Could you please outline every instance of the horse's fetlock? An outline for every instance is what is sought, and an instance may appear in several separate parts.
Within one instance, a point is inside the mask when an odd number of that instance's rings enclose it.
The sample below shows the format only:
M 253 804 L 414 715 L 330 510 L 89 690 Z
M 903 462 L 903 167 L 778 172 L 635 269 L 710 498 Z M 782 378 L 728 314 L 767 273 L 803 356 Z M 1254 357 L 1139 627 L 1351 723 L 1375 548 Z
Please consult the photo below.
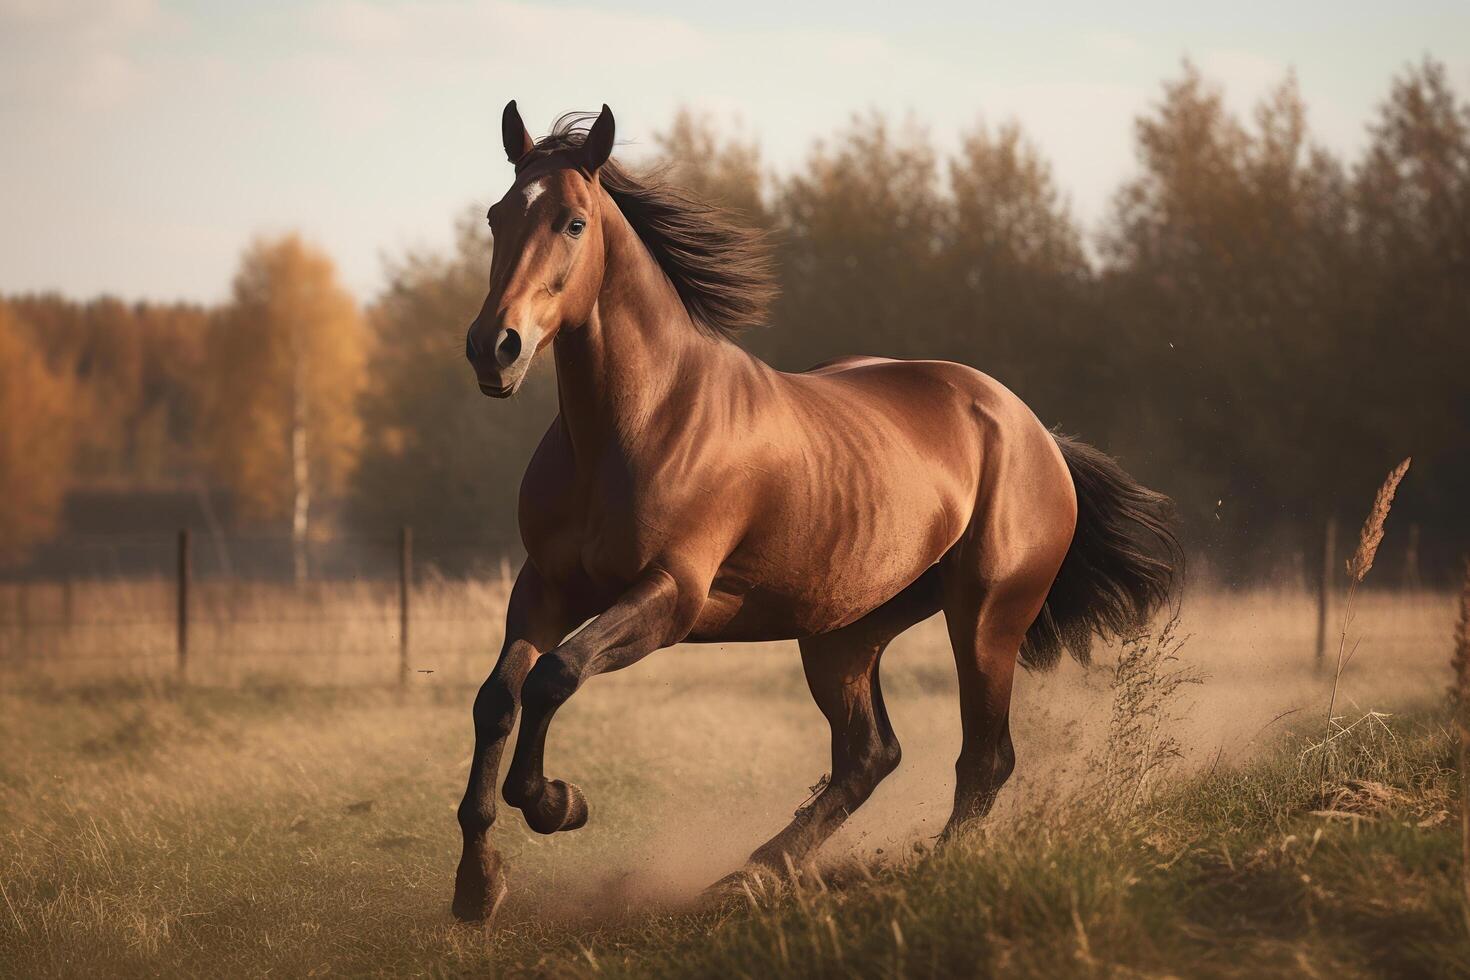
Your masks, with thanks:
M 494 824 L 498 812 L 493 798 L 485 800 L 472 802 L 467 800 L 461 803 L 457 812 L 458 822 L 465 836 L 473 838 L 485 835 Z
M 902 752 L 900 744 L 896 738 L 889 738 L 882 742 L 877 762 L 877 769 L 883 778 L 889 775 L 898 768 L 902 760 Z
M 876 737 L 863 746 L 856 759 L 856 767 L 859 772 L 875 782 L 887 777 L 897 768 L 901 760 L 901 748 L 896 738 L 886 738 Z
M 513 807 L 524 811 L 535 798 L 534 787 L 512 779 L 507 779 L 502 788 L 502 797 L 506 803 Z

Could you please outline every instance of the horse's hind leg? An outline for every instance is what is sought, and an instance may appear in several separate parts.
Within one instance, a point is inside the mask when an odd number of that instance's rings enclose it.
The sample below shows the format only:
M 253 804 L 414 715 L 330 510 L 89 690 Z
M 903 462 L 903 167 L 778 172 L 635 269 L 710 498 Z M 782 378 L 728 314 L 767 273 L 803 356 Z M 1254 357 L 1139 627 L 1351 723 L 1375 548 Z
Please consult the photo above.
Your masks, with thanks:
M 901 751 L 885 710 L 878 674 L 881 655 L 894 636 L 938 610 L 938 577 L 933 569 L 893 600 L 844 629 L 799 641 L 803 666 L 811 694 L 831 726 L 832 771 L 829 781 L 808 804 L 801 808 L 789 825 L 752 855 L 751 864 L 781 873 L 787 861 L 800 862 L 831 835 L 869 797 L 880 781 L 897 768 Z
M 989 581 L 975 570 L 977 566 L 962 543 L 941 562 L 943 608 L 957 667 L 962 725 L 962 748 L 956 764 L 955 806 L 942 836 L 948 838 L 967 820 L 985 815 L 1014 768 L 1015 758 L 1009 727 L 1009 710 L 1013 678 L 1022 640 L 1044 602 L 1054 570 L 1033 574 L 1017 572 Z

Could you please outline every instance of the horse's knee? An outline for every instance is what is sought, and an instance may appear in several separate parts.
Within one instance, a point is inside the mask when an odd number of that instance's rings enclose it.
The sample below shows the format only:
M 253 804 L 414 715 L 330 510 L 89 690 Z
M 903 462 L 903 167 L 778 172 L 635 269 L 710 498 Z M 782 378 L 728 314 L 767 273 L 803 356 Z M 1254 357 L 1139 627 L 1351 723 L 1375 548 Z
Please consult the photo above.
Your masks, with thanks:
M 541 658 L 531 670 L 522 688 L 522 701 L 528 710 L 554 710 L 570 698 L 580 685 L 581 676 L 564 657 L 553 653 Z
M 501 678 L 493 676 L 484 682 L 477 693 L 472 712 L 478 742 L 491 742 L 507 737 L 513 729 L 515 714 L 518 706 L 516 694 L 508 682 Z

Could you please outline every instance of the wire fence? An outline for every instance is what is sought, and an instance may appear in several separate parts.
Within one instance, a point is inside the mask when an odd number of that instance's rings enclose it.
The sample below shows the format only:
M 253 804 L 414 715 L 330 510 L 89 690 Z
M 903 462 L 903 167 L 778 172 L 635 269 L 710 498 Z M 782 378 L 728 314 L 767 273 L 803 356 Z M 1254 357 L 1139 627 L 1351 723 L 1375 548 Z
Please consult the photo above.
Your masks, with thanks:
M 416 558 L 410 530 L 383 539 L 339 538 L 311 542 L 310 578 L 295 580 L 289 538 L 275 537 L 205 541 L 184 531 L 175 536 L 122 535 L 76 542 L 45 555 L 27 578 L 0 582 L 0 673 L 10 685 L 25 679 L 45 683 L 129 678 L 230 686 L 267 681 L 333 685 L 443 683 L 479 683 L 498 649 L 513 575 L 509 562 L 468 545 L 436 543 Z
M 309 542 L 309 578 L 295 580 L 290 539 L 284 536 L 122 535 L 75 540 L 41 555 L 26 577 L 0 580 L 0 685 L 104 683 L 120 679 L 208 686 L 291 685 L 412 687 L 480 684 L 498 652 L 514 572 L 506 558 L 468 542 L 417 542 L 406 527 L 378 537 L 339 537 Z M 1302 667 L 1321 670 L 1337 635 L 1343 577 L 1331 526 L 1327 527 L 1314 588 L 1281 590 L 1231 602 L 1232 615 L 1267 615 L 1287 645 L 1300 651 Z M 1379 642 L 1410 649 L 1441 642 L 1446 596 L 1417 587 L 1365 597 L 1360 604 Z M 1186 605 L 1198 611 L 1210 608 L 1211 592 L 1196 589 Z

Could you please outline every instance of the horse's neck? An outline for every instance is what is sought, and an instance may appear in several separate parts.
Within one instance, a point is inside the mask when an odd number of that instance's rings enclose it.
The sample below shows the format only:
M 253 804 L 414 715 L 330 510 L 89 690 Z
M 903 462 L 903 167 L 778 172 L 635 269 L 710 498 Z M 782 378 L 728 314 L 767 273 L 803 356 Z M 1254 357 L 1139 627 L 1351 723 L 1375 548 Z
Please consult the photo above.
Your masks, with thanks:
M 715 344 L 698 334 L 672 285 L 617 208 L 607 199 L 604 204 L 605 269 L 599 299 L 588 323 L 558 335 L 554 346 L 560 410 L 580 465 L 588 465 L 609 447 L 629 448 L 678 381 L 703 368 L 701 362 L 716 357 Z

